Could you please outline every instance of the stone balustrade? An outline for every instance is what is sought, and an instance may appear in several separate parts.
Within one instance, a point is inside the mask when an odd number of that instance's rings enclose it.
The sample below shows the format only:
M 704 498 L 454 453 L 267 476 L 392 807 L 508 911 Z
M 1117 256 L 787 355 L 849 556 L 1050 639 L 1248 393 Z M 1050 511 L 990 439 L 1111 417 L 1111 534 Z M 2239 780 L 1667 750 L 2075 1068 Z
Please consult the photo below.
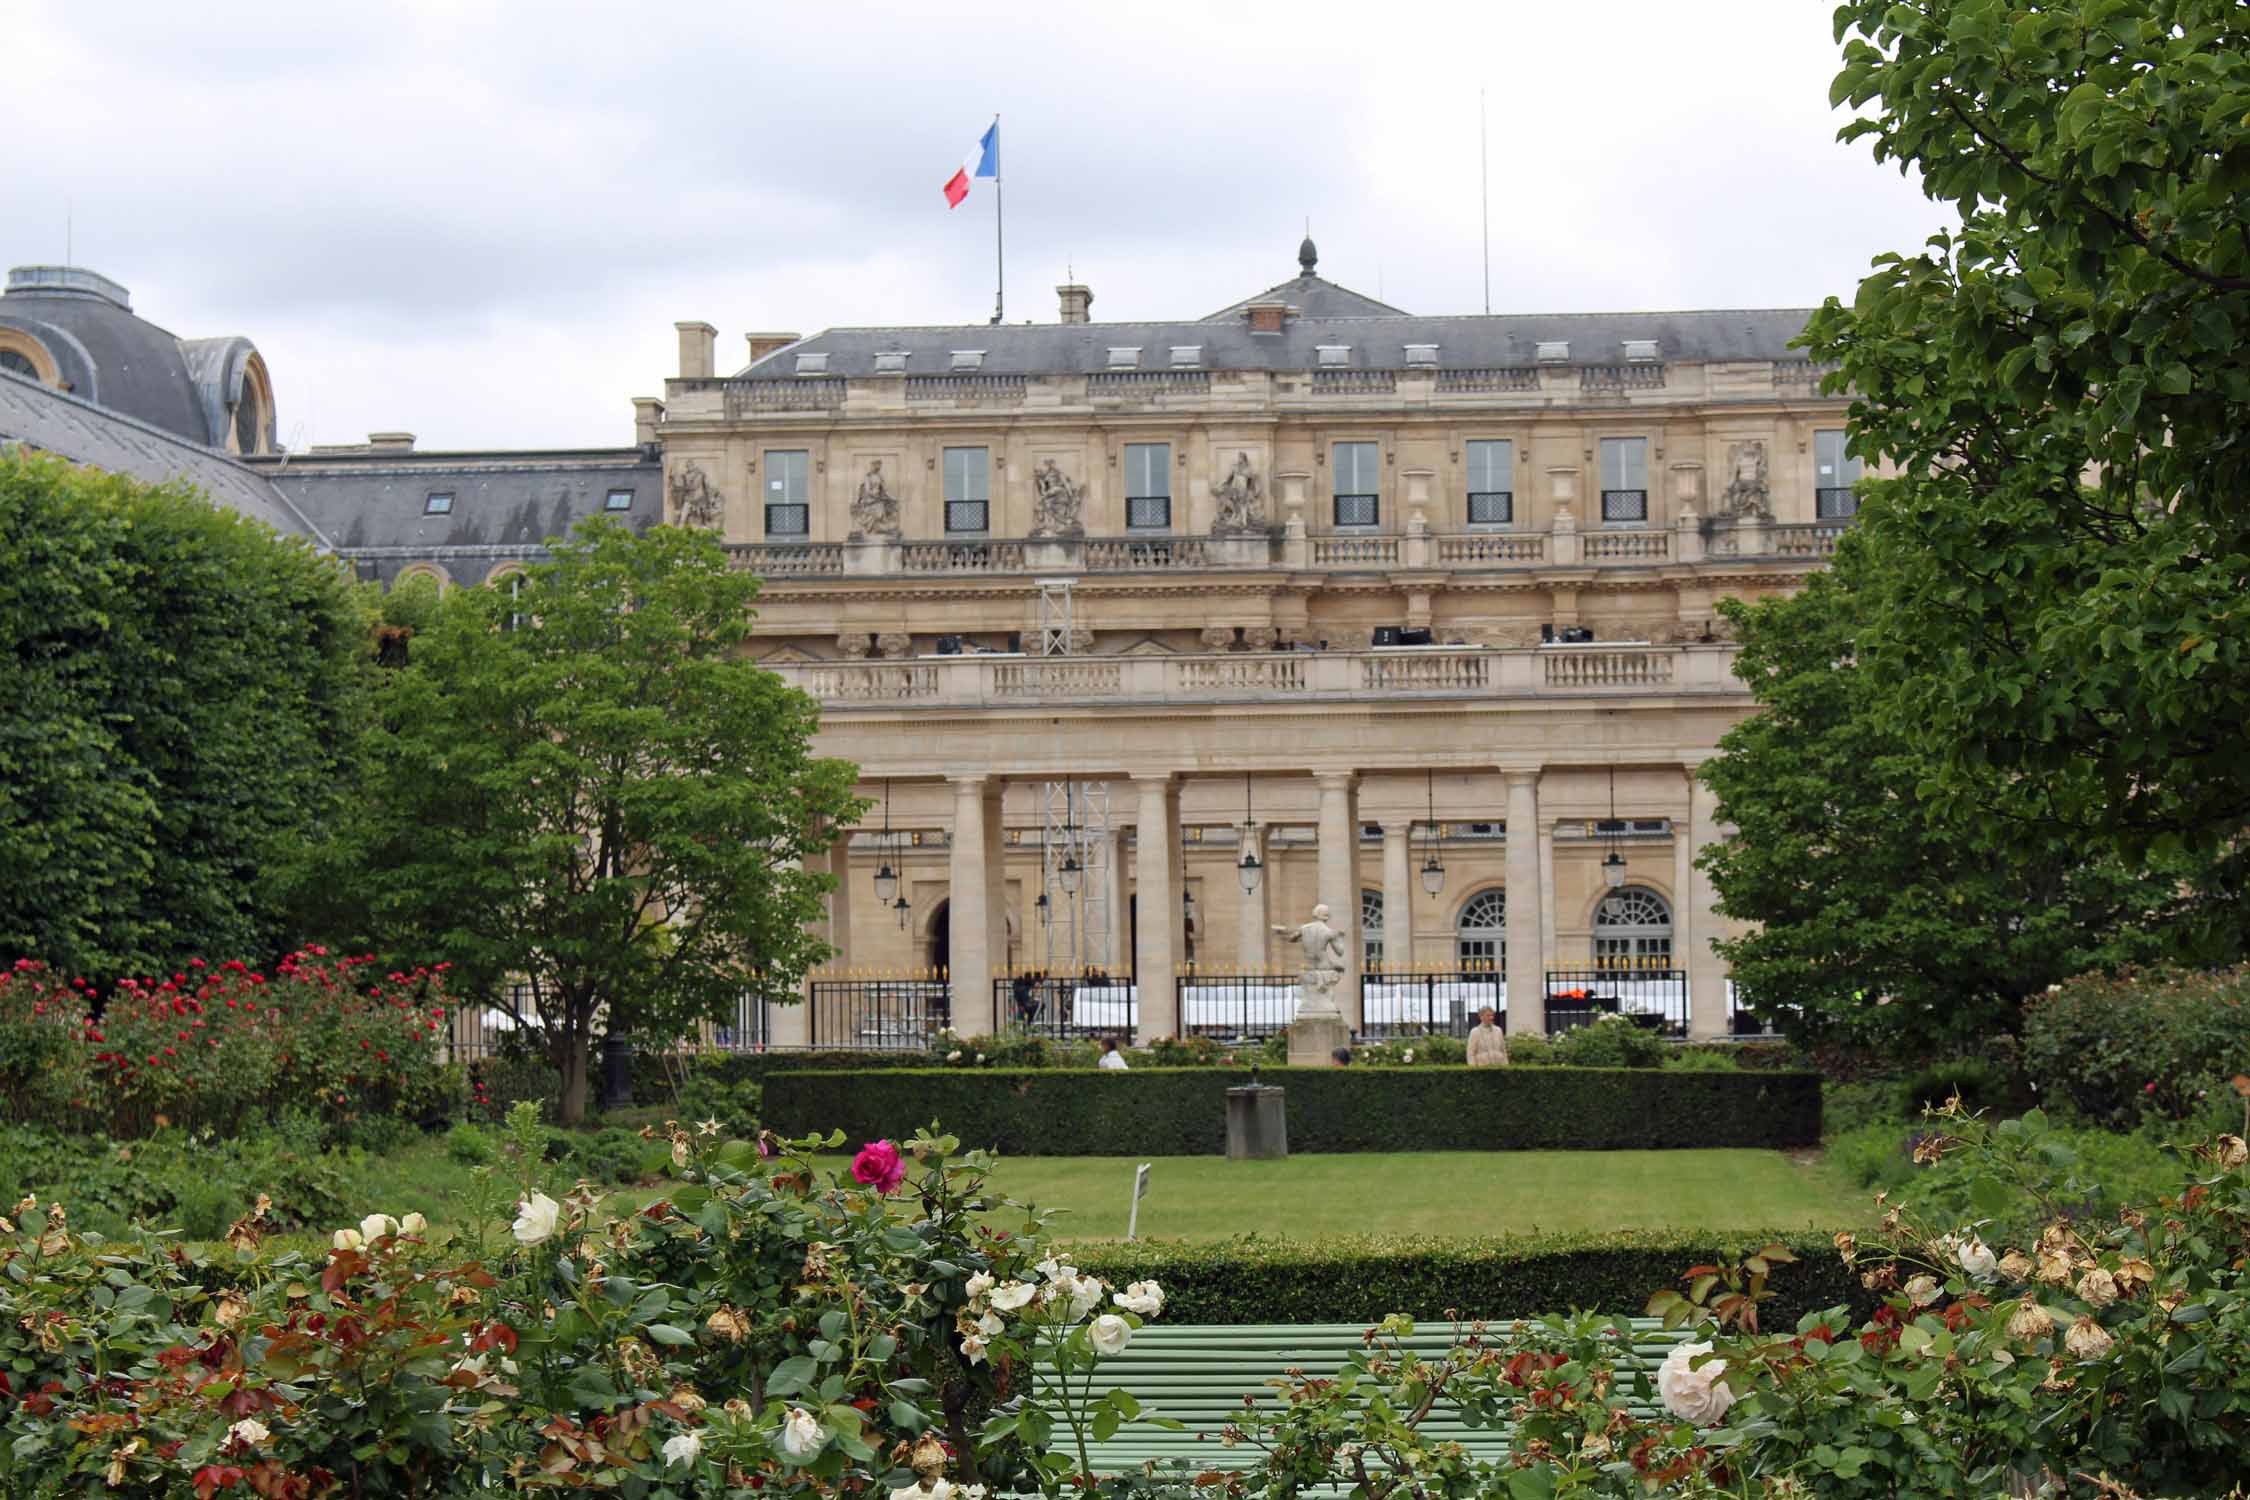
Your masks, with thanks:
M 825 705 L 844 708 L 898 705 L 973 708 L 1027 704 L 1165 705 L 1417 698 L 1553 698 L 1647 694 L 1743 695 L 1733 672 L 1736 648 L 1725 644 L 1669 646 L 1617 643 L 1532 648 L 1436 647 L 1317 652 L 1240 653 L 1167 657 L 1032 657 L 994 654 L 774 665 L 775 672 Z

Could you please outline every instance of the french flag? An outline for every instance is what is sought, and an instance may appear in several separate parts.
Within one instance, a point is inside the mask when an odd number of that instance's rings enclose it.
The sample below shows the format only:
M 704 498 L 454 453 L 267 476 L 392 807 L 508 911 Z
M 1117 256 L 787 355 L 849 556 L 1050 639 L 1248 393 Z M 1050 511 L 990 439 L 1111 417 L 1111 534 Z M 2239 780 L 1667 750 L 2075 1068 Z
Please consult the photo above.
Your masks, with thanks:
M 998 178 L 998 124 L 997 119 L 987 130 L 961 166 L 944 185 L 943 192 L 950 208 L 957 206 L 968 196 L 973 178 Z

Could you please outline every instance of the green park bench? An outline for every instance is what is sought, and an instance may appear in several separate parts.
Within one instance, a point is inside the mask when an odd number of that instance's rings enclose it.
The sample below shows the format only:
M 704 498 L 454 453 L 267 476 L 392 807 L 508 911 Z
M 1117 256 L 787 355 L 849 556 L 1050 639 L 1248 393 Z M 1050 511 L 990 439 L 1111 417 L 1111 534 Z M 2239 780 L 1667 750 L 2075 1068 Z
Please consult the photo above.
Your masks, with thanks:
M 1294 1368 L 1314 1377 L 1336 1375 L 1363 1346 L 1368 1324 L 1172 1325 L 1153 1323 L 1136 1332 L 1126 1352 L 1103 1361 L 1094 1379 L 1093 1394 L 1120 1387 L 1135 1396 L 1151 1414 L 1181 1423 L 1177 1432 L 1142 1422 L 1126 1423 L 1111 1439 L 1091 1446 L 1090 1457 L 1095 1473 L 1109 1476 L 1149 1463 L 1184 1462 L 1206 1470 L 1242 1469 L 1258 1462 L 1260 1451 L 1250 1446 L 1223 1447 L 1221 1428 L 1241 1416 L 1245 1395 L 1270 1412 L 1280 1396 L 1269 1384 Z M 1654 1371 L 1675 1345 L 1691 1338 L 1688 1330 L 1668 1329 L 1654 1319 L 1632 1319 L 1630 1344 L 1619 1352 L 1618 1368 Z M 1433 1438 L 1457 1440 L 1479 1457 L 1497 1454 L 1508 1440 L 1504 1429 L 1467 1427 L 1450 1407 L 1440 1405 L 1421 1426 Z M 1393 1342 L 1426 1358 L 1438 1358 L 1455 1343 L 1454 1325 L 1447 1319 L 1417 1324 L 1413 1337 Z M 1492 1322 L 1487 1333 L 1505 1339 L 1506 1322 Z

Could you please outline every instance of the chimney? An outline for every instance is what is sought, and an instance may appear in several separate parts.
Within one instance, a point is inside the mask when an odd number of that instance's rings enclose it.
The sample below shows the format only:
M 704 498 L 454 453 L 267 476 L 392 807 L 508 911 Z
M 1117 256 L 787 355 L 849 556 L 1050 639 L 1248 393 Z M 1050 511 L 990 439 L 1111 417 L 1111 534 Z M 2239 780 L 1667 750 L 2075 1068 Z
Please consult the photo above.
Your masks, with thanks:
M 389 432 L 371 432 L 368 437 L 367 449 L 374 452 L 413 452 L 416 438 L 412 432 Z
M 715 374 L 715 351 L 716 329 L 710 324 L 699 321 L 682 321 L 675 324 L 679 341 L 679 379 L 710 379 Z
M 664 403 L 657 397 L 631 398 L 635 416 L 634 424 L 636 444 L 644 447 L 654 444 L 658 439 L 657 428 L 665 413 Z
M 746 335 L 749 363 L 754 364 L 771 354 L 800 340 L 801 335 L 793 332 L 753 332 Z
M 1087 285 L 1069 282 L 1056 288 L 1060 301 L 1060 322 L 1064 324 L 1086 324 L 1090 322 L 1090 306 L 1094 296 Z
M 1276 301 L 1250 303 L 1245 310 L 1250 331 L 1255 334 L 1279 334 L 1290 311 L 1286 303 Z

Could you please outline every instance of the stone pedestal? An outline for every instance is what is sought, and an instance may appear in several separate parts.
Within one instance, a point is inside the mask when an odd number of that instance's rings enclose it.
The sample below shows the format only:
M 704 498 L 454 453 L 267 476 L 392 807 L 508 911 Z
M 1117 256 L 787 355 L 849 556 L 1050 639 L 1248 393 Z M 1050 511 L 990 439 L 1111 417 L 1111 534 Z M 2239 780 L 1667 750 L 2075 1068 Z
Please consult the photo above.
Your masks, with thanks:
M 1025 567 L 1034 571 L 1077 572 L 1081 569 L 1084 543 L 1082 537 L 1047 537 L 1028 540 L 1024 548 Z
M 1349 1047 L 1351 1039 L 1350 1027 L 1340 1013 L 1322 1015 L 1301 1015 L 1288 1028 L 1288 1066 L 1330 1066 L 1335 1049 Z
M 1214 534 L 1204 542 L 1204 553 L 1209 566 L 1230 568 L 1264 568 L 1271 565 L 1273 549 L 1269 536 L 1263 531 L 1252 533 Z
M 902 547 L 899 538 L 887 536 L 868 537 L 856 534 L 847 543 L 844 556 L 845 572 L 849 575 L 880 575 L 899 572 Z
M 1285 1088 L 1252 1084 L 1226 1090 L 1226 1153 L 1228 1160 L 1280 1159 L 1288 1157 Z

